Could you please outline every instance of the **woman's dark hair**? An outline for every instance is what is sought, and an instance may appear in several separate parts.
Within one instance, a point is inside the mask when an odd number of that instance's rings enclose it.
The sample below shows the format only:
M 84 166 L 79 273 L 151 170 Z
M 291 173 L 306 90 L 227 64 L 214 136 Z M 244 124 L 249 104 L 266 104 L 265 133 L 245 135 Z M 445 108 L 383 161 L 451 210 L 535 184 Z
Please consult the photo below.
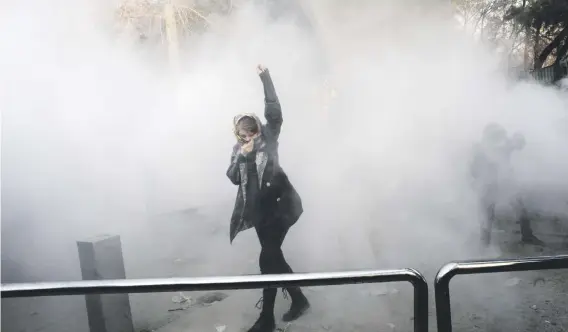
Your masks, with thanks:
M 246 116 L 242 118 L 237 122 L 237 128 L 240 129 L 248 131 L 253 133 L 257 133 L 259 131 L 259 127 L 258 124 L 255 119 L 249 116 Z

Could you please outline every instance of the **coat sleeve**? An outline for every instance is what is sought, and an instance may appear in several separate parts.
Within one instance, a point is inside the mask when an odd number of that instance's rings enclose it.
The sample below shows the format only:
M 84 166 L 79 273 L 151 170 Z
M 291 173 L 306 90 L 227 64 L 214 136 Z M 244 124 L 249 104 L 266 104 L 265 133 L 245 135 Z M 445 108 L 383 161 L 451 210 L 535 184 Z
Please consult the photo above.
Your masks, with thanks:
M 263 84 L 264 88 L 265 102 L 265 109 L 264 113 L 267 123 L 266 128 L 274 139 L 278 139 L 283 121 L 281 106 L 277 95 L 268 69 L 267 69 L 259 75 Z
M 231 162 L 229 167 L 226 173 L 231 182 L 236 185 L 239 185 L 241 180 L 240 177 L 239 163 L 243 161 L 244 156 L 242 156 L 239 152 L 238 146 L 237 146 L 233 149 L 233 153 L 231 155 Z

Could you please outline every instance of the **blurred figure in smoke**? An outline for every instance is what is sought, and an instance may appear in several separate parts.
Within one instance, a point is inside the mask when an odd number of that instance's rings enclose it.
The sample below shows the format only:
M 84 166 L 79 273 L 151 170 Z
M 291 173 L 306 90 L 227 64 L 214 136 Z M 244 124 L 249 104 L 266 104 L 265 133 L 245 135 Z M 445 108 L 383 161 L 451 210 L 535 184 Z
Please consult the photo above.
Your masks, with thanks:
M 510 160 L 513 151 L 523 149 L 525 144 L 523 134 L 515 133 L 511 138 L 507 138 L 507 132 L 501 125 L 493 123 L 486 126 L 483 132 L 482 141 L 475 146 L 473 161 L 471 167 L 471 173 L 474 179 L 474 186 L 480 197 L 481 204 L 485 212 L 486 220 L 482 227 L 481 239 L 484 245 L 489 245 L 491 238 L 491 233 L 495 219 L 495 206 L 504 200 L 512 206 L 521 226 L 522 241 L 526 243 L 542 245 L 542 241 L 535 236 L 530 225 L 530 220 L 519 191 L 516 187 Z
M 262 124 L 258 116 L 251 113 L 237 115 L 234 119 L 234 133 L 238 142 L 234 147 L 227 175 L 232 183 L 239 186 L 230 226 L 230 241 L 232 242 L 238 233 L 254 227 L 257 233 L 261 246 L 259 262 L 261 274 L 293 273 L 285 259 L 281 247 L 289 228 L 296 223 L 303 211 L 301 198 L 289 180 L 279 163 L 278 148 L 278 140 L 283 120 L 280 104 L 268 70 L 259 64 L 258 72 L 264 87 L 266 125 Z M 259 318 L 249 331 L 254 332 L 274 331 L 275 327 L 274 308 L 277 288 L 263 289 L 262 310 Z M 282 292 L 288 291 L 292 298 L 292 306 L 283 317 L 283 321 L 292 321 L 301 316 L 309 307 L 309 302 L 299 288 L 288 288 Z

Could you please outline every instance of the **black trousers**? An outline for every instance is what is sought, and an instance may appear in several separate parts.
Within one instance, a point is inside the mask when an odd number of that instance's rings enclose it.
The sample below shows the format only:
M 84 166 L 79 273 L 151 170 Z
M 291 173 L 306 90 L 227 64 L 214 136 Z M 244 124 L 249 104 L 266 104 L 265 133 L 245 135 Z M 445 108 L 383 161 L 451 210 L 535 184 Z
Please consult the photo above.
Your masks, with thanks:
M 281 247 L 288 231 L 288 227 L 284 227 L 277 222 L 264 222 L 255 227 L 261 246 L 261 250 L 259 259 L 259 263 L 261 274 L 276 274 L 291 273 L 293 272 L 284 257 Z M 277 288 L 268 288 L 263 290 L 263 303 L 262 310 L 263 314 L 273 314 L 275 301 L 277 292 Z
M 530 224 L 530 220 L 528 212 L 521 199 L 517 199 L 513 204 L 516 214 L 519 219 L 521 234 L 522 238 L 529 238 L 533 236 L 533 232 L 532 228 Z M 495 210 L 496 204 L 491 202 L 485 206 L 486 218 L 487 218 L 486 223 L 482 230 L 482 242 L 487 245 L 491 242 L 491 233 L 495 219 Z

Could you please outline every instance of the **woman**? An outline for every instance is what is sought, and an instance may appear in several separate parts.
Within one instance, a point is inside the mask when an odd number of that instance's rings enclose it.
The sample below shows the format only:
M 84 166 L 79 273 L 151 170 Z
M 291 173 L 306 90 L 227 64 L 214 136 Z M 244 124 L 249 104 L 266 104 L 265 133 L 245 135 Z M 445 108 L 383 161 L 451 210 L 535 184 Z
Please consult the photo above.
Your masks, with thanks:
M 279 163 L 278 148 L 278 140 L 283 120 L 280 104 L 268 70 L 260 64 L 257 69 L 264 87 L 265 103 L 264 114 L 267 122 L 264 126 L 258 117 L 253 113 L 237 115 L 234 119 L 234 133 L 238 142 L 234 147 L 227 175 L 232 183 L 239 186 L 230 226 L 230 239 L 231 243 L 239 232 L 255 227 L 261 246 L 259 265 L 262 274 L 277 274 L 293 272 L 284 257 L 281 247 L 288 230 L 299 218 L 303 212 L 301 198 L 289 180 Z M 249 332 L 272 332 L 275 328 L 274 305 L 277 292 L 276 288 L 263 289 L 262 308 L 260 316 Z M 289 311 L 284 314 L 283 321 L 291 321 L 297 319 L 309 308 L 309 303 L 299 287 L 286 289 L 292 298 L 292 304 Z

